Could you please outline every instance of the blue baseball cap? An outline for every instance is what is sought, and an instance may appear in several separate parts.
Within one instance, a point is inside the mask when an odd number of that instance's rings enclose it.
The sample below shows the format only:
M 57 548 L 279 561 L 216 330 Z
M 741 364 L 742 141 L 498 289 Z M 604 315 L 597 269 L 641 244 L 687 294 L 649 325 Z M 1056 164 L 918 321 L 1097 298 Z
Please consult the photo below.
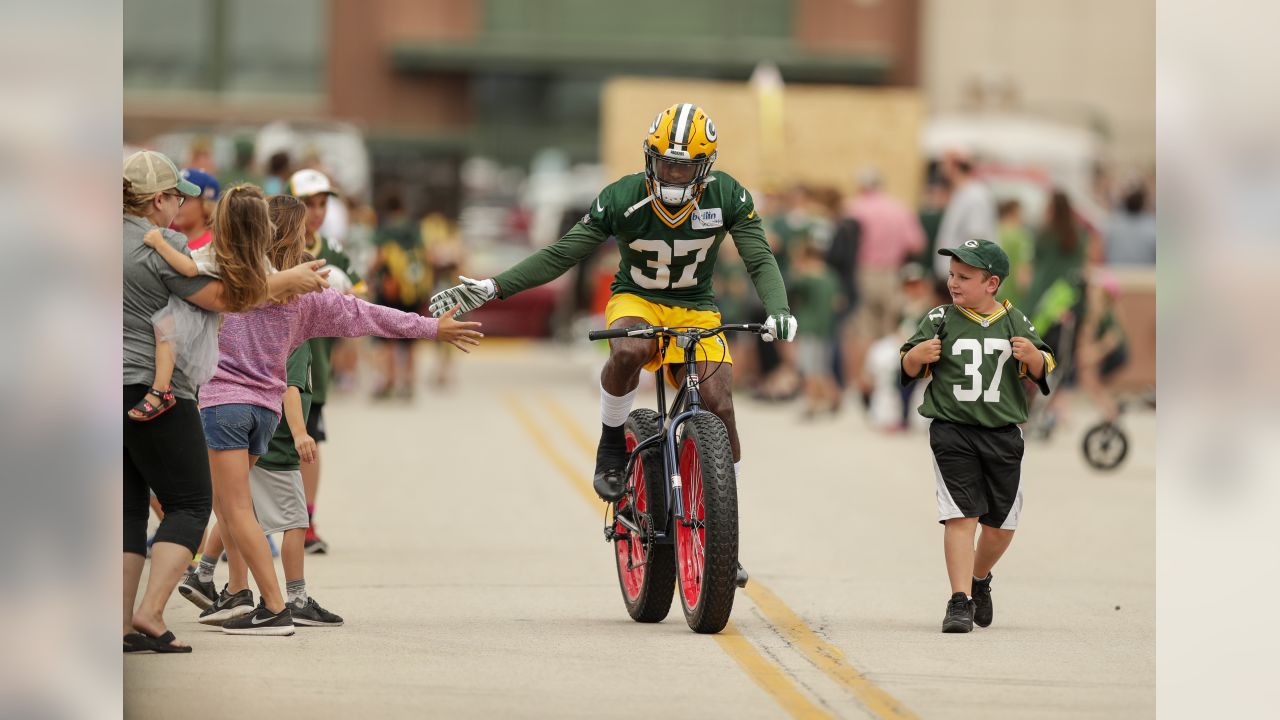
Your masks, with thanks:
M 217 201 L 220 196 L 220 185 L 215 177 L 201 170 L 194 168 L 186 168 L 181 171 L 182 177 L 199 188 L 199 195 L 204 199 L 213 201 Z

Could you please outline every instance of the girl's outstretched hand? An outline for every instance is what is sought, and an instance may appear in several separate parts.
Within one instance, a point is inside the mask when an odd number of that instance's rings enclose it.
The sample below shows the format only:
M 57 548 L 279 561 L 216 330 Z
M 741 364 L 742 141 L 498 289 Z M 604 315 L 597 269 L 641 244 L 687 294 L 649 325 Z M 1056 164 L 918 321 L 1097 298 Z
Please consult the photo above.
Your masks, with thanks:
M 457 321 L 453 318 L 461 311 L 461 305 L 455 305 L 440 316 L 437 332 L 437 341 L 450 343 L 464 352 L 470 352 L 469 347 L 479 346 L 483 334 L 478 330 L 482 323 Z

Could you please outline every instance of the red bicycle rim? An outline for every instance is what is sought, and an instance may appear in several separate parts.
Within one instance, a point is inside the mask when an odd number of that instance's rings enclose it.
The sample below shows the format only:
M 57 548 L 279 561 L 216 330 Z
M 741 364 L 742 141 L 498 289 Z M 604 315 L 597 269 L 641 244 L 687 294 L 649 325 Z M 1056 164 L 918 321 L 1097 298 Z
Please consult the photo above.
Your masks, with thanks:
M 680 470 L 682 481 L 681 493 L 686 517 L 681 519 L 677 531 L 677 548 L 679 580 L 686 607 L 696 608 L 700 600 L 705 563 L 705 511 L 700 460 L 693 439 L 686 438 L 681 448 L 680 461 Z M 684 522 L 692 520 L 696 527 L 691 527 Z
M 641 538 L 632 535 L 627 539 L 615 539 L 615 548 L 620 575 L 624 591 L 629 601 L 633 602 L 638 599 L 644 584 L 646 568 L 645 548 Z M 644 480 L 644 470 L 641 460 L 637 458 L 631 475 L 628 479 L 630 493 L 618 502 L 618 512 L 622 512 L 634 500 L 636 512 L 632 514 L 639 523 L 640 513 L 647 512 L 647 497 Z M 627 452 L 631 452 L 638 443 L 634 434 L 628 432 L 626 436 Z M 615 522 L 614 532 L 629 532 L 619 523 Z

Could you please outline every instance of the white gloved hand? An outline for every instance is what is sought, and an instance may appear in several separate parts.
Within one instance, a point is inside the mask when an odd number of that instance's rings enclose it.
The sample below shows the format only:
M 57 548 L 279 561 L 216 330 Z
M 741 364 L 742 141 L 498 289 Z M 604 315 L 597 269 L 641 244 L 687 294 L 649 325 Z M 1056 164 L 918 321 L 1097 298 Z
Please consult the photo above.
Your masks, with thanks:
M 439 317 L 456 305 L 460 307 L 459 315 L 475 309 L 496 297 L 496 285 L 492 279 L 476 280 L 459 275 L 460 284 L 446 289 L 432 296 L 429 305 L 429 312 L 435 317 Z
M 787 312 L 769 316 L 765 324 L 766 330 L 762 335 L 763 341 L 772 342 L 777 339 L 787 342 L 793 341 L 798 329 L 797 320 Z

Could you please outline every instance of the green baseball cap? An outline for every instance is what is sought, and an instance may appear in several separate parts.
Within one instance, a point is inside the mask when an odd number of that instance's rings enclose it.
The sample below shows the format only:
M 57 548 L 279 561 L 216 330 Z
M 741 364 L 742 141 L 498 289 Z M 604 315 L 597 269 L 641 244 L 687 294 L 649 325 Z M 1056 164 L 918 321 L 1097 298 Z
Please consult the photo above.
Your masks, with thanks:
M 951 256 L 971 266 L 987 271 L 1003 280 L 1008 276 L 1010 269 L 1008 256 L 1002 248 L 997 244 L 984 239 L 974 239 L 963 242 L 958 248 L 944 248 L 937 251 L 939 255 Z
M 160 192 L 176 188 L 181 193 L 192 197 L 199 196 L 201 192 L 200 188 L 183 178 L 175 164 L 166 156 L 158 152 L 144 150 L 135 153 L 124 161 L 123 170 L 123 177 L 130 181 L 133 192 L 144 194 Z

